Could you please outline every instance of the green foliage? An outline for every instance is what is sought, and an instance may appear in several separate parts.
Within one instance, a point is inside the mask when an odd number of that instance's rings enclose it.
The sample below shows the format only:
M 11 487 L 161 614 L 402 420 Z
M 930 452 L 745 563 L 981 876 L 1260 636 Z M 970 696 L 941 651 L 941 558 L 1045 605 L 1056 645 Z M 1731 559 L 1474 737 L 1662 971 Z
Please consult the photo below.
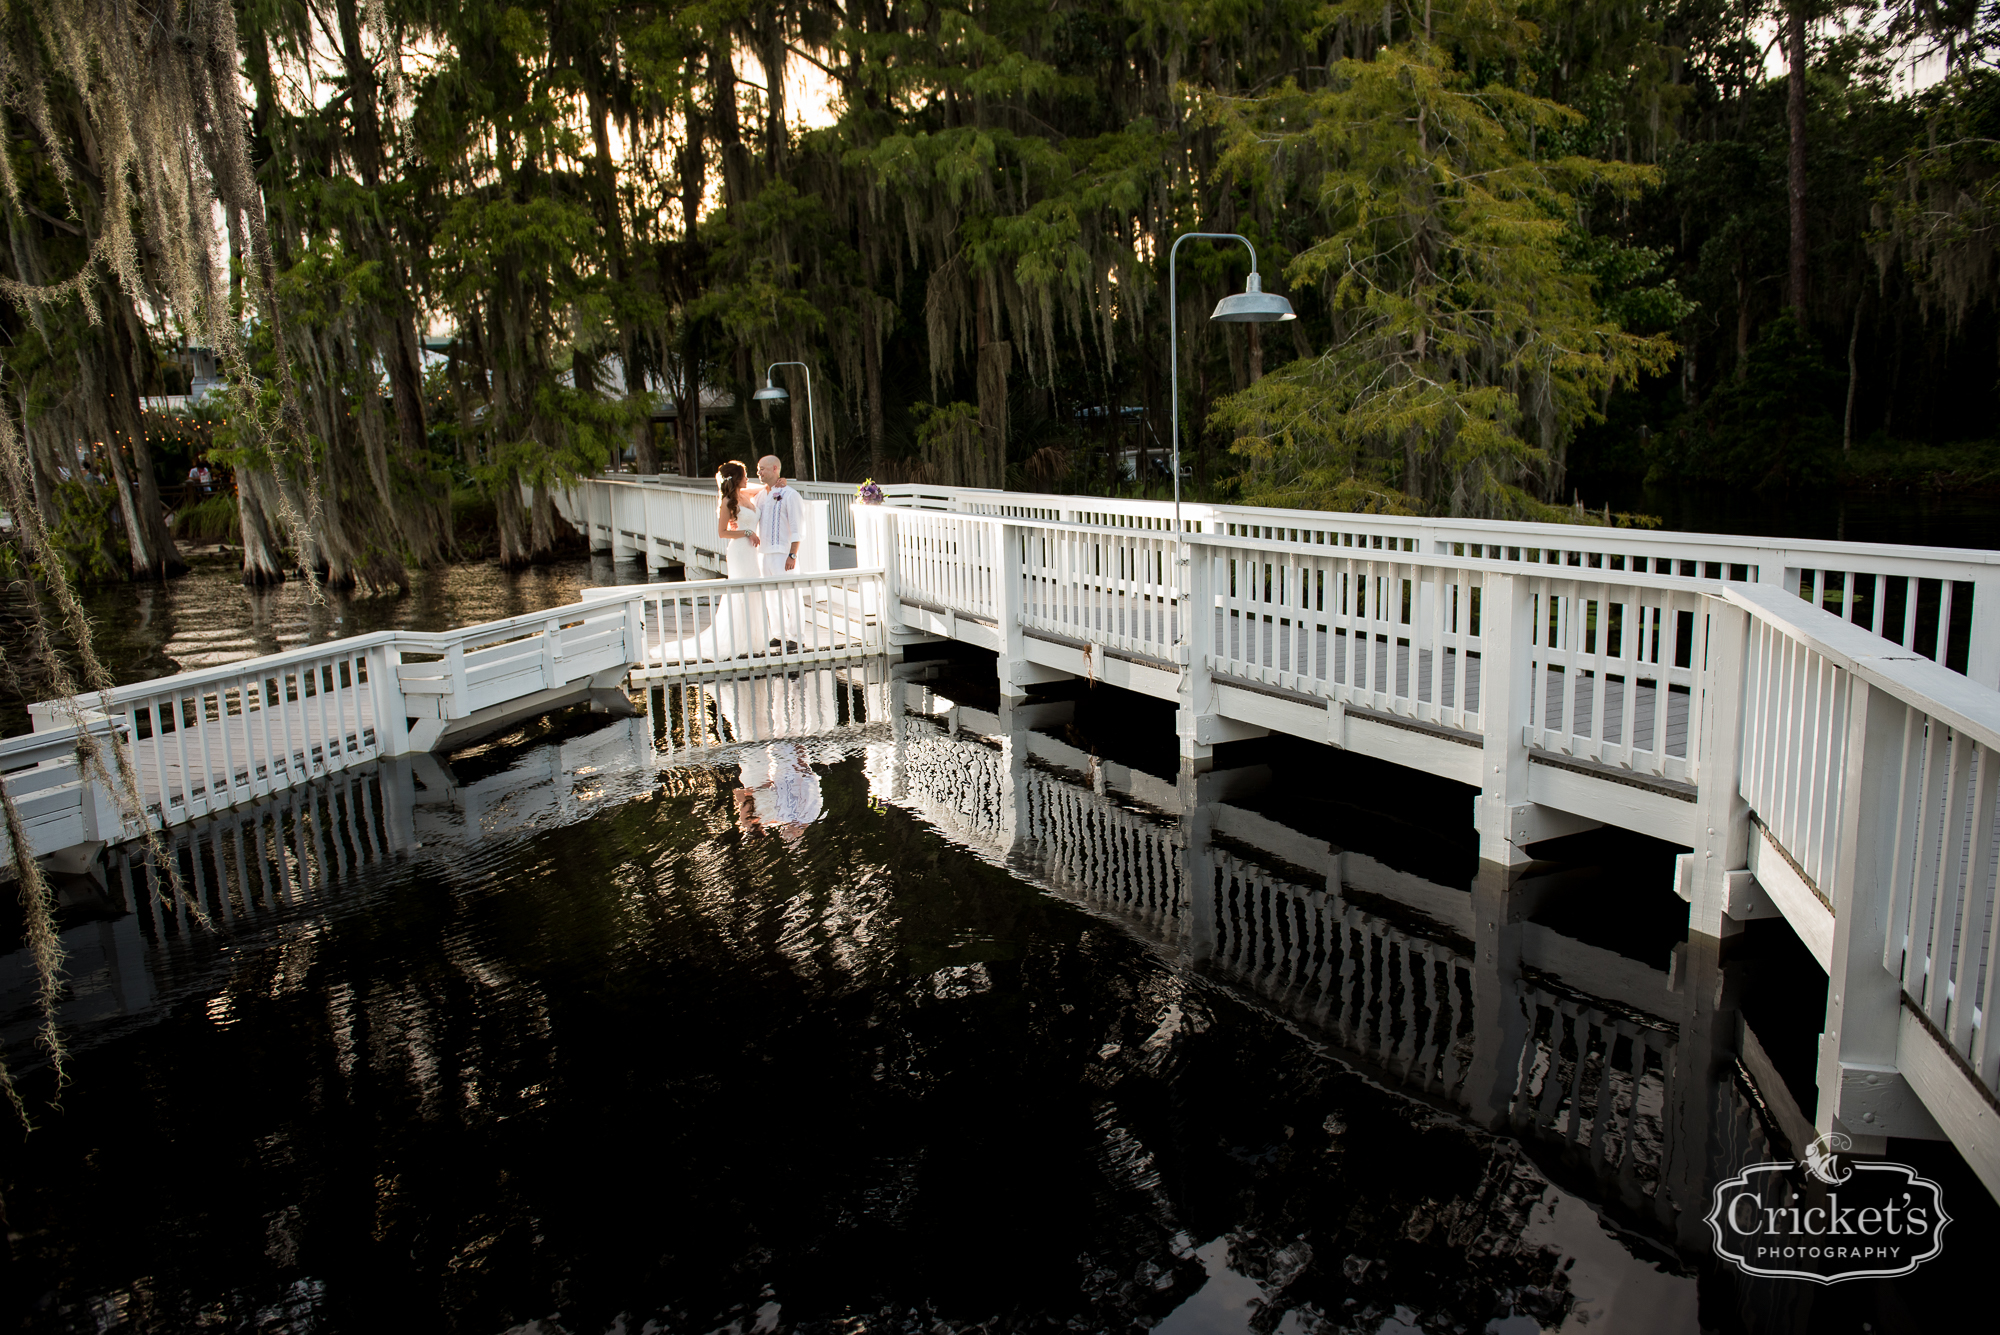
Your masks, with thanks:
M 1218 405 L 1213 422 L 1240 435 L 1235 449 L 1253 464 L 1246 499 L 1304 491 L 1340 497 L 1349 481 L 1371 493 L 1398 470 L 1406 504 L 1433 511 L 1494 517 L 1557 517 L 1547 498 L 1559 481 L 1561 450 L 1614 382 L 1664 370 L 1675 349 L 1665 334 L 1630 332 L 1598 299 L 1603 273 L 1623 267 L 1628 289 L 1649 275 L 1649 259 L 1572 240 L 1579 190 L 1631 197 L 1655 179 L 1646 167 L 1574 156 L 1547 158 L 1536 151 L 1536 138 L 1575 123 L 1574 112 L 1512 87 L 1476 84 L 1444 49 L 1415 42 L 1380 50 L 1372 61 L 1342 61 L 1319 90 L 1292 84 L 1251 100 L 1214 99 L 1209 105 L 1232 142 L 1222 165 L 1273 198 L 1309 209 L 1315 234 L 1284 270 L 1295 291 L 1313 293 L 1330 315 L 1327 343 Z M 1675 313 L 1671 286 L 1645 292 L 1656 310 Z
M 225 494 L 215 494 L 186 504 L 175 512 L 174 531 L 179 541 L 204 545 L 235 542 L 240 536 L 240 523 L 236 498 Z
M 122 578 L 128 567 L 125 539 L 118 518 L 118 493 L 109 486 L 73 480 L 59 483 L 53 493 L 55 521 L 49 532 L 52 544 L 68 568 L 66 573 L 73 583 L 83 584 L 108 582 Z
M 1678 433 L 1661 436 L 1652 464 L 1654 481 L 1691 480 L 1754 486 L 1825 483 L 1834 480 L 1840 465 L 1841 424 L 1834 407 L 1840 403 L 1841 378 L 1789 311 L 1766 323 L 1745 361 L 1740 376 L 1724 383 Z

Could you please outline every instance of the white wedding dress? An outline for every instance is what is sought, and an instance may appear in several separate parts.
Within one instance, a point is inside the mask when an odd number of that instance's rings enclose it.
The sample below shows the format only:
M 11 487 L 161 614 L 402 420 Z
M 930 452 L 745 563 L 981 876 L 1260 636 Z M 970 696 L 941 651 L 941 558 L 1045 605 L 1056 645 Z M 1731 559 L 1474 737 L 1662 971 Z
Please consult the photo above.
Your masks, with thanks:
M 775 617 L 768 595 L 729 588 L 733 582 L 762 578 L 758 548 L 747 535 L 757 533 L 759 517 L 754 501 L 740 504 L 735 526 L 746 536 L 729 539 L 724 548 L 726 582 L 710 579 L 695 581 L 689 595 L 675 601 L 674 625 L 661 627 L 663 662 L 723 662 L 767 654 Z M 682 629 L 690 612 L 696 625 L 705 619 L 707 627 L 692 635 Z
M 748 536 L 730 539 L 725 549 L 726 567 L 726 578 L 733 580 L 758 578 L 762 574 L 759 562 L 759 550 Z M 736 527 L 747 535 L 758 533 L 758 513 L 754 504 L 740 504 Z
M 706 594 L 714 599 L 710 624 L 698 637 L 698 656 L 705 661 L 724 661 L 764 653 L 768 635 L 757 633 L 767 620 L 761 599 L 714 589 Z M 758 513 L 753 502 L 740 503 L 735 525 L 745 536 L 729 539 L 725 547 L 725 578 L 731 582 L 761 577 L 757 546 L 746 536 L 758 532 Z

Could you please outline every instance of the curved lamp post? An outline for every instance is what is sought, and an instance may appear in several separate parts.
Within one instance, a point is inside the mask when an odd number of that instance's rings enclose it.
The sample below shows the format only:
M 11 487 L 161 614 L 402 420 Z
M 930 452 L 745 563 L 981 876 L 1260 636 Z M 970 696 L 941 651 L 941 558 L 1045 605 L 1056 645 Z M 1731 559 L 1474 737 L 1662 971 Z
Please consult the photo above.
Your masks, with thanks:
M 1183 527 L 1180 508 L 1180 455 L 1178 381 L 1176 264 L 1178 250 L 1182 242 L 1191 239 L 1240 241 L 1250 253 L 1252 267 L 1243 293 L 1223 297 L 1212 312 L 1211 321 L 1230 323 L 1274 323 L 1296 319 L 1289 302 L 1281 296 L 1263 293 L 1253 244 L 1243 235 L 1193 232 L 1178 236 L 1170 251 L 1170 356 L 1172 399 L 1172 463 L 1174 490 L 1174 527 L 1179 561 L 1186 561 Z
M 813 418 L 809 368 L 803 361 L 774 362 L 767 368 L 766 385 L 753 394 L 753 401 L 782 402 L 789 400 L 788 390 L 774 385 L 772 374 L 776 367 L 782 365 L 799 367 L 805 372 L 808 407 L 808 421 L 811 450 L 812 480 L 818 482 L 816 439 L 816 425 Z

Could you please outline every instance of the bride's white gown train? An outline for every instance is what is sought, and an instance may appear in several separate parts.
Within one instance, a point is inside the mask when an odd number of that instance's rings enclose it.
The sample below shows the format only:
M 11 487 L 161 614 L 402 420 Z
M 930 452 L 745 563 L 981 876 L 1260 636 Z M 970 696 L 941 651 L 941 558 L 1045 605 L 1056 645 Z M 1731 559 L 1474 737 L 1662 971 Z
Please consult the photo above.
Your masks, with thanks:
M 666 645 L 665 655 L 670 661 L 694 659 L 721 662 L 766 652 L 769 633 L 760 633 L 769 621 L 761 598 L 716 587 L 711 582 L 699 595 L 713 600 L 709 628 Z M 730 539 L 725 546 L 725 577 L 731 582 L 762 577 L 755 546 L 747 536 Z M 742 504 L 735 524 L 746 536 L 758 531 L 758 514 L 753 504 Z

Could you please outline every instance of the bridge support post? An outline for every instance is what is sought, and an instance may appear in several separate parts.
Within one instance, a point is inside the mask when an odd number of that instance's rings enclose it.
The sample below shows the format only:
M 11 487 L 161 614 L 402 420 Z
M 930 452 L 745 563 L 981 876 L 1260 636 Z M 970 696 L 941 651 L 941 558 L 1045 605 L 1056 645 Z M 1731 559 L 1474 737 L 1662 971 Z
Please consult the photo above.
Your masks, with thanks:
M 1213 571 L 1214 558 L 1208 549 L 1183 541 L 1182 550 L 1186 563 L 1180 567 L 1184 628 L 1176 651 L 1180 672 L 1176 729 L 1183 772 L 1204 772 L 1213 764 L 1213 743 L 1207 739 L 1200 720 L 1215 713 L 1210 657 L 1214 617 Z
M 997 527 L 1001 549 L 995 601 L 1001 641 L 997 657 L 998 690 L 1003 701 L 1025 697 L 1027 687 L 1070 679 L 1071 674 L 1029 661 L 1022 619 L 1027 605 L 1025 549 L 1028 530 L 1018 525 L 1004 524 Z
M 1983 686 L 2000 688 L 2000 575 L 1982 574 L 1974 580 L 1967 672 L 1968 677 Z
M 885 644 L 893 651 L 900 650 L 911 637 L 902 618 L 896 516 L 888 506 L 856 509 L 858 565 L 879 564 L 883 570 L 882 601 L 879 615 Z
M 1697 813 L 1697 846 L 1692 857 L 1689 932 L 1719 938 L 1741 931 L 1741 923 L 1725 915 L 1730 902 L 1730 874 L 1748 868 L 1749 805 L 1742 795 L 1741 763 L 1749 620 L 1748 612 L 1720 598 L 1705 597 L 1699 615 L 1706 620 L 1705 662 L 1697 676 L 1700 692 L 1693 705 L 1700 710 Z
M 1529 803 L 1529 757 L 1525 737 L 1529 717 L 1534 600 L 1523 579 L 1511 574 L 1487 573 L 1481 588 L 1481 681 L 1484 724 L 1481 765 L 1482 790 L 1476 806 L 1480 859 L 1507 867 L 1529 861 L 1524 848 L 1512 841 L 1512 809 Z
M 643 556 L 639 546 L 626 537 L 629 528 L 644 528 L 646 524 L 646 495 L 631 486 L 613 486 L 607 482 L 604 486 L 604 518 L 610 522 L 610 534 L 606 534 L 614 562 L 627 562 L 636 556 Z M 632 502 L 637 502 L 641 512 L 636 519 L 618 513 Z
M 385 644 L 369 649 L 366 658 L 378 754 L 385 756 L 406 755 L 413 750 L 408 723 L 407 705 L 398 671 L 401 650 L 394 644 Z
M 1893 759 L 1901 755 L 1908 705 L 1852 676 L 1837 875 L 1832 888 L 1834 923 L 1824 1029 L 1820 1037 L 1816 1131 L 1846 1133 L 1858 1153 L 1885 1153 L 1888 1135 L 1933 1138 L 1942 1134 L 1897 1070 L 1902 1013 L 1901 980 L 1885 966 L 1888 894 L 1901 768 Z
M 653 517 L 656 489 L 648 487 L 638 491 L 642 533 L 640 554 L 642 571 L 650 576 L 654 568 L 656 548 Z
M 1472 977 L 1474 1045 L 1463 1087 L 1469 1114 L 1476 1123 L 1492 1130 L 1505 1129 L 1516 1093 L 1522 1048 L 1528 1037 L 1532 1019 L 1524 1005 L 1520 987 L 1525 922 L 1535 906 L 1533 896 L 1520 889 L 1521 870 L 1491 858 L 1482 858 L 1472 888 L 1475 941 Z
M 1667 1079 L 1666 1106 L 1662 1109 L 1665 1155 L 1660 1166 L 1660 1189 L 1655 1200 L 1656 1215 L 1664 1222 L 1675 1222 L 1681 1244 L 1693 1249 L 1709 1238 L 1704 1221 L 1711 1184 L 1737 1170 L 1726 1116 L 1715 1092 L 1729 1088 L 1737 1057 L 1740 967 L 1724 959 L 1728 946 L 1716 936 L 1691 932 L 1688 941 L 1678 948 L 1677 972 L 1680 1001 L 1673 1065 Z
M 1188 919 L 1187 960 L 1194 967 L 1203 967 L 1213 960 L 1217 944 L 1217 911 L 1215 878 L 1209 862 L 1214 817 L 1212 803 L 1199 801 L 1184 801 L 1180 817 L 1180 869 L 1187 896 Z M 1183 782 L 1183 793 L 1191 792 L 1191 782 Z

